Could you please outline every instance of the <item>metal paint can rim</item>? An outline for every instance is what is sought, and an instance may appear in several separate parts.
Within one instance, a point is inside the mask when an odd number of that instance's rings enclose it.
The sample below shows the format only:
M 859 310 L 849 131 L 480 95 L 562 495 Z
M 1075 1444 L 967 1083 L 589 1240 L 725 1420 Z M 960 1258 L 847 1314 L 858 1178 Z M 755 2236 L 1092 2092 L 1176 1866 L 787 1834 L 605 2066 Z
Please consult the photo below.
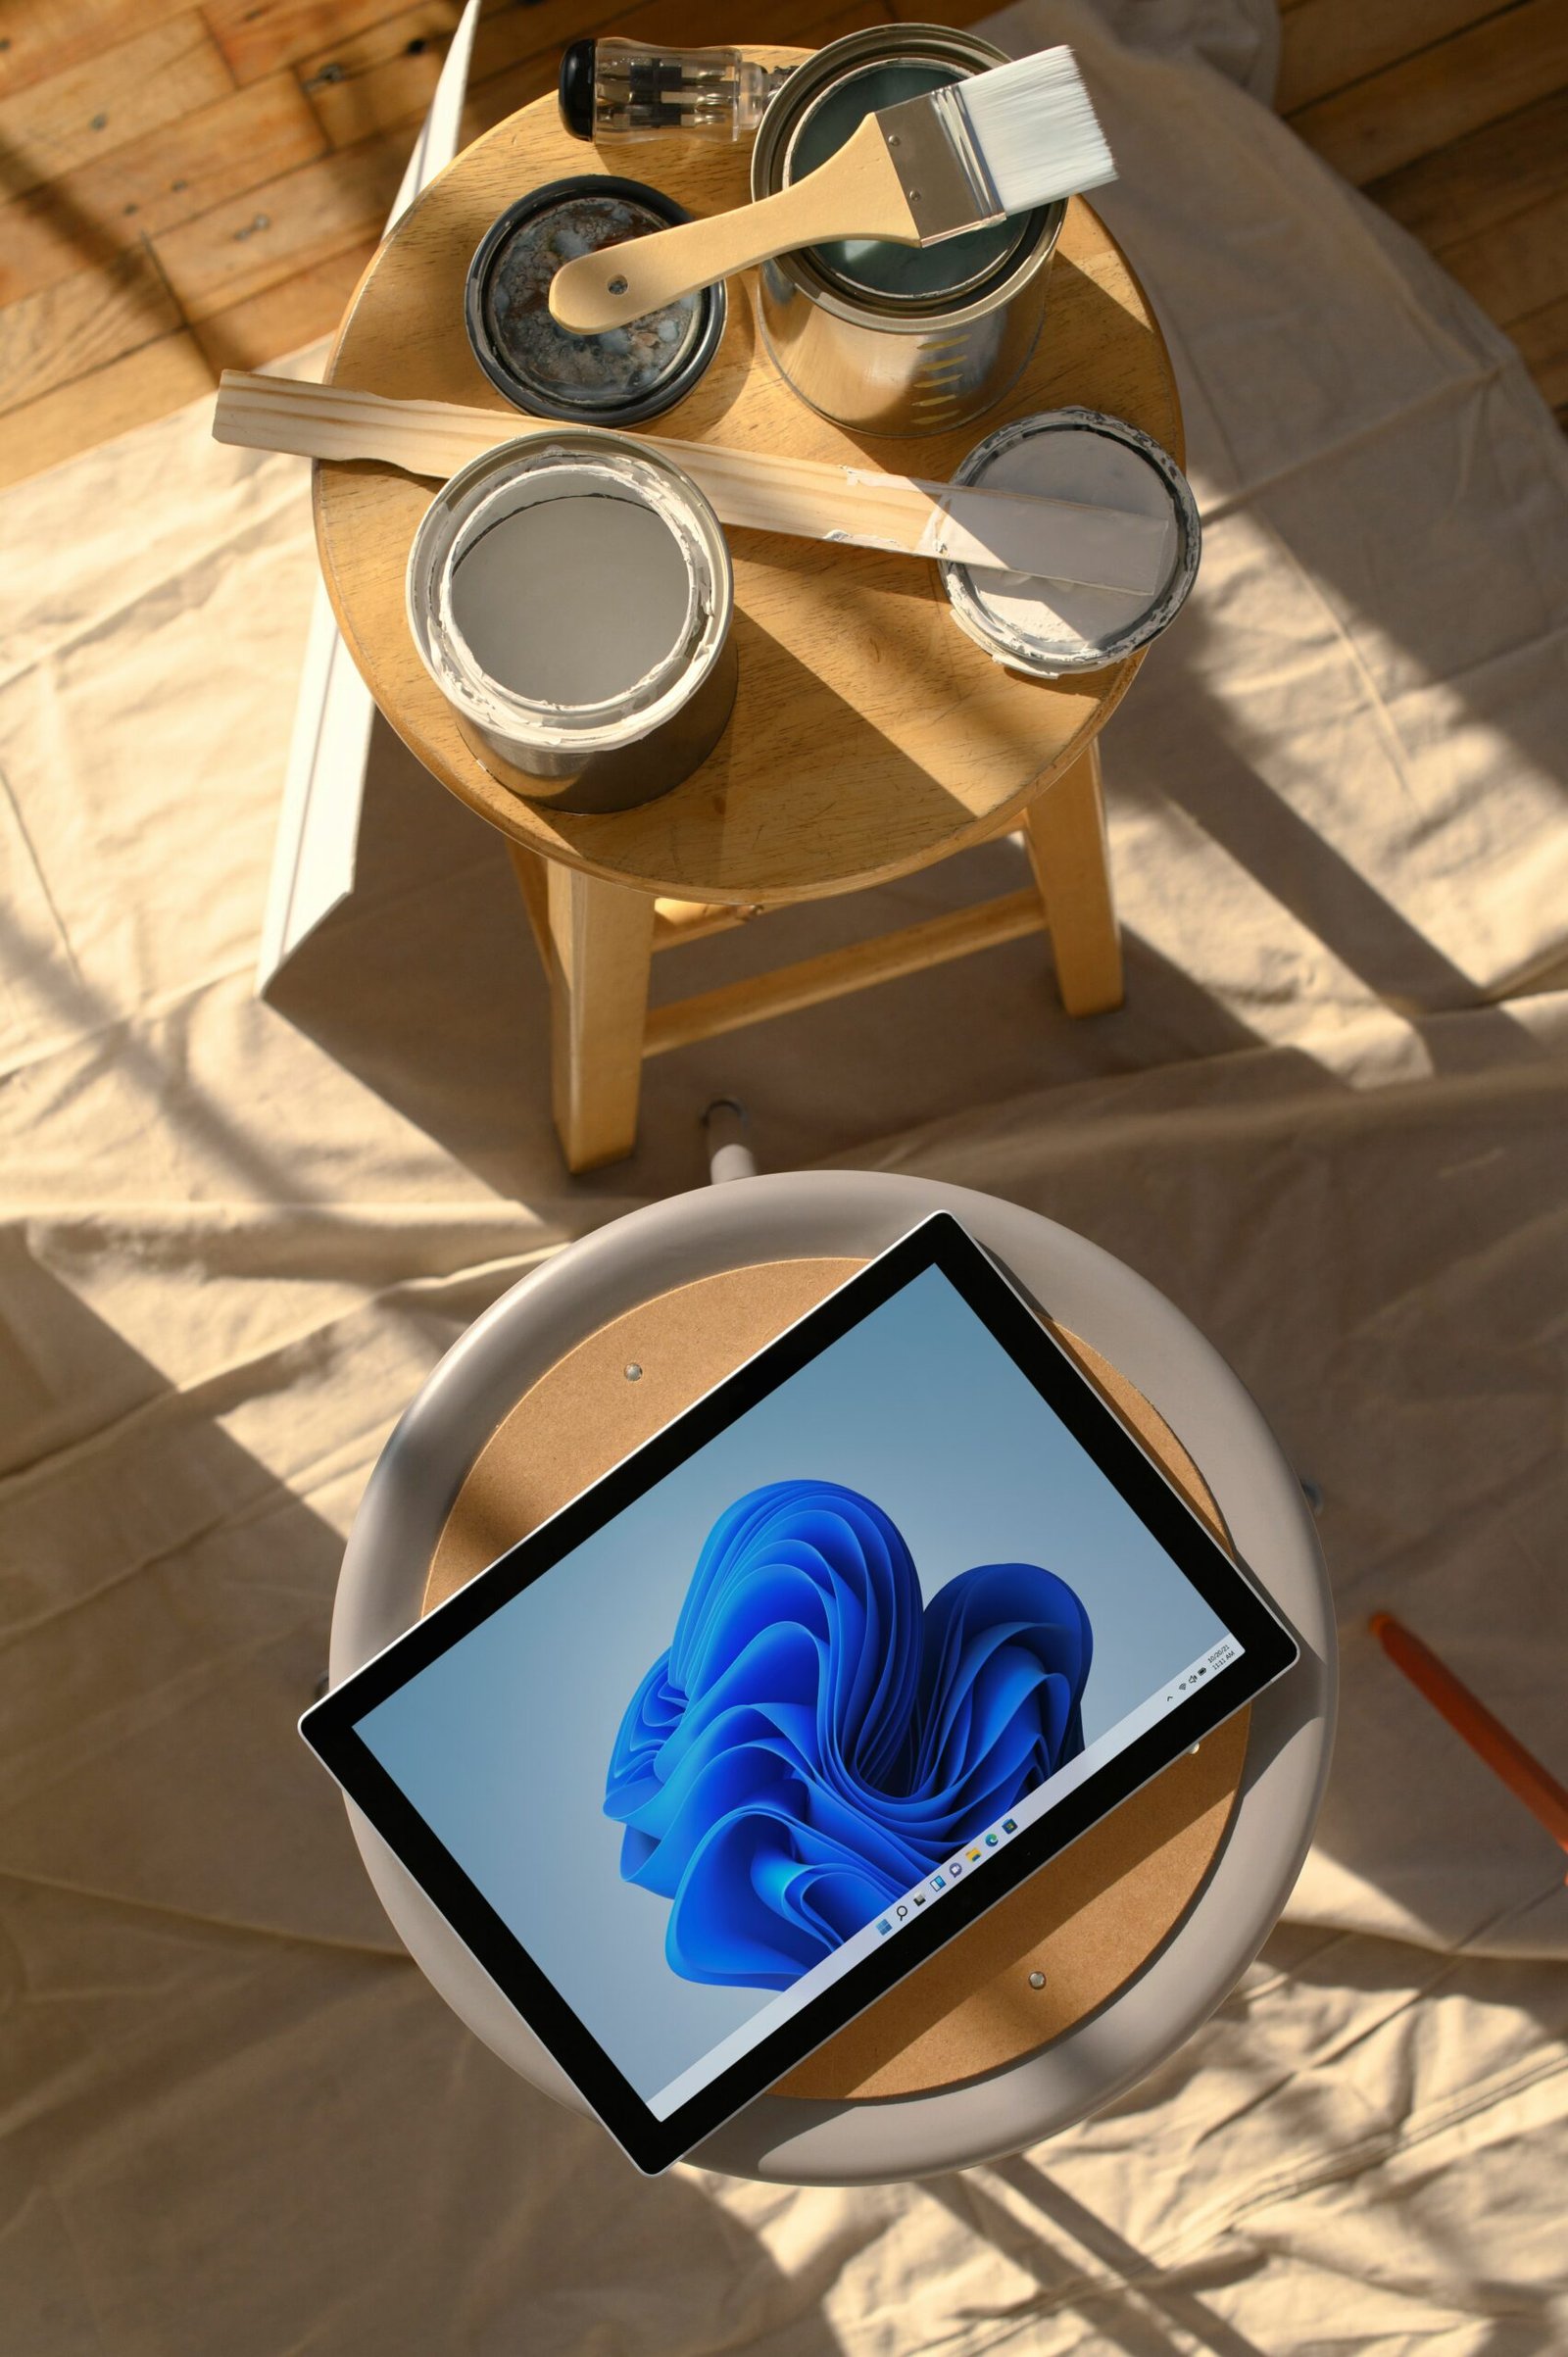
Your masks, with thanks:
M 775 256 L 763 267 L 830 314 L 854 324 L 895 333 L 928 334 L 935 328 L 959 328 L 1007 303 L 1051 261 L 1066 217 L 1065 200 L 1023 215 L 1019 240 L 973 285 L 933 301 L 858 292 L 815 262 L 808 248 Z M 905 62 L 950 63 L 979 71 L 1010 62 L 1005 52 L 973 34 L 939 25 L 921 24 L 869 26 L 840 37 L 798 66 L 764 114 L 752 151 L 751 187 L 754 202 L 781 188 L 788 154 L 804 116 L 853 71 Z
M 527 414 L 564 422 L 610 428 L 643 422 L 665 414 L 698 385 L 717 352 L 727 319 L 728 292 L 721 280 L 698 296 L 700 322 L 695 336 L 669 373 L 646 392 L 621 403 L 574 403 L 529 381 L 506 356 L 493 316 L 492 290 L 501 260 L 517 233 L 540 215 L 572 202 L 607 198 L 639 207 L 668 225 L 681 225 L 694 218 L 677 201 L 649 184 L 618 175 L 585 172 L 548 182 L 513 203 L 490 224 L 470 261 L 465 290 L 465 321 L 471 350 L 487 377 L 512 404 Z
M 987 435 L 954 470 L 952 479 L 960 485 L 983 482 L 996 460 L 1024 441 L 1047 432 L 1070 430 L 1100 435 L 1136 453 L 1158 475 L 1169 497 L 1177 531 L 1177 547 L 1170 573 L 1150 604 L 1119 629 L 1110 632 L 1080 655 L 1033 638 L 995 611 L 971 567 L 944 561 L 939 567 L 956 620 L 965 633 L 1004 666 L 1044 679 L 1102 670 L 1137 651 L 1168 627 L 1187 599 L 1198 573 L 1201 548 L 1201 526 L 1196 500 L 1182 468 L 1151 435 L 1104 412 L 1070 406 L 1018 418 Z
M 416 649 L 435 684 L 463 719 L 511 764 L 543 778 L 560 773 L 559 765 L 642 746 L 692 702 L 727 647 L 734 603 L 733 567 L 722 527 L 706 495 L 678 466 L 645 442 L 608 429 L 569 425 L 522 436 L 482 453 L 441 485 L 415 534 L 406 573 L 406 609 Z M 490 677 L 477 663 L 452 616 L 452 581 L 463 557 L 487 528 L 529 502 L 510 495 L 553 471 L 581 479 L 596 475 L 612 497 L 615 484 L 660 515 L 683 550 L 693 587 L 685 630 L 666 656 L 633 687 L 593 705 L 560 706 L 541 703 Z M 545 496 L 595 496 L 592 491 L 569 489 Z M 533 771 L 530 756 L 558 764 Z
M 811 91 L 790 122 L 780 168 L 782 185 L 794 185 L 794 167 L 801 142 L 823 107 L 854 82 L 885 70 L 889 64 L 950 71 L 953 81 L 964 78 L 954 60 L 935 57 L 920 49 L 902 49 L 895 60 L 871 57 Z M 953 305 L 964 298 L 972 300 L 1011 270 L 1030 231 L 1030 215 L 1022 215 L 1012 223 L 1012 233 L 1004 250 L 940 295 L 942 305 Z M 900 294 L 897 290 L 877 288 L 854 276 L 850 270 L 823 263 L 818 249 L 807 249 L 812 254 L 812 267 L 835 289 L 880 310 L 884 305 L 899 313 L 931 306 L 931 296 Z

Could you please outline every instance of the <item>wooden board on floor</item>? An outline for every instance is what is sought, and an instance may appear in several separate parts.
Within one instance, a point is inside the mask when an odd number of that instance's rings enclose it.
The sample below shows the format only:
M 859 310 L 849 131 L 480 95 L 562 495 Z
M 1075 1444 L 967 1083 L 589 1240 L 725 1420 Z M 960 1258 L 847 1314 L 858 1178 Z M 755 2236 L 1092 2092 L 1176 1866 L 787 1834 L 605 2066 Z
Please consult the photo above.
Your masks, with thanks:
M 208 362 L 193 333 L 181 328 L 7 413 L 5 433 L 0 436 L 0 487 L 44 469 L 128 430 L 170 413 L 201 395 L 213 382 Z
M 0 207 L 0 305 L 8 306 L 81 270 L 108 263 L 119 252 L 144 248 L 145 241 L 317 158 L 329 141 L 294 76 L 279 74 L 243 91 L 228 90 L 217 100 L 123 144 Z
M 1511 324 L 1509 331 L 1547 401 L 1562 415 L 1568 412 L 1568 295 Z
M 1298 111 L 1289 118 L 1298 134 L 1345 176 L 1360 186 L 1525 107 L 1544 93 L 1568 84 L 1568 10 L 1561 0 L 1514 0 L 1516 4 Z
M 0 21 L 0 98 L 97 58 L 106 47 L 121 43 L 188 12 L 191 0 L 27 0 L 25 5 L 9 5 Z
M 1434 252 L 1440 254 L 1459 240 L 1486 231 L 1561 192 L 1568 184 L 1568 88 L 1566 84 L 1499 122 L 1494 123 L 1369 183 L 1363 192 Z
M 180 311 L 146 251 L 138 247 L 116 255 L 100 265 L 81 270 L 0 310 L 0 409 L 14 410 L 55 388 L 85 378 L 102 367 L 181 328 Z
M 193 323 L 307 270 L 340 253 L 377 240 L 402 175 L 403 157 L 389 142 L 375 138 L 345 154 L 334 153 L 228 200 L 150 241 L 160 270 L 187 321 Z
M 1495 320 L 1505 325 L 1539 311 L 1568 295 L 1568 169 L 1565 165 L 1563 186 L 1538 206 L 1446 247 L 1443 257 L 1445 265 Z
M 226 94 L 234 86 L 221 55 L 197 11 L 191 10 L 128 40 L 111 41 L 84 62 L 33 82 L 22 91 L 0 98 L 0 186 L 9 198 L 87 164 L 124 142 L 172 123 Z
M 1298 0 L 1285 19 L 1280 74 L 1275 95 L 1277 109 L 1288 117 L 1309 103 L 1390 68 L 1494 14 L 1499 0 L 1381 0 L 1370 8 L 1364 0 Z

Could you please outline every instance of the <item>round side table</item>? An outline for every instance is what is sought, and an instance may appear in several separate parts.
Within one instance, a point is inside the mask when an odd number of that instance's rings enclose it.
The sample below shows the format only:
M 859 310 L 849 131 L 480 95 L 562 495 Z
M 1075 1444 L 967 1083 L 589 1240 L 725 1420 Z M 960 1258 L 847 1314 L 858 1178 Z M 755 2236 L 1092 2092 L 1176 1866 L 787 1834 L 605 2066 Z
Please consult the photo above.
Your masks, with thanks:
M 714 754 L 676 791 L 636 810 L 576 816 L 528 805 L 483 769 L 416 654 L 404 612 L 405 563 L 431 488 L 382 464 L 321 463 L 315 468 L 316 522 L 322 568 L 344 637 L 383 714 L 434 776 L 505 834 L 552 987 L 556 1120 L 570 1168 L 584 1169 L 631 1151 L 642 1057 L 1050 926 L 1063 1005 L 1085 1014 L 1120 1004 L 1121 962 L 1106 860 L 1096 735 L 1132 681 L 1142 657 L 1051 684 L 1008 673 L 956 626 L 934 566 L 921 560 L 733 529 L 740 684 L 732 719 Z M 1109 411 L 1182 456 L 1181 418 L 1168 353 L 1127 260 L 1088 205 L 1074 199 L 1053 263 L 1044 331 L 1023 375 L 989 413 L 961 428 L 915 440 L 858 439 L 808 411 L 777 373 L 755 329 L 750 282 L 735 281 L 720 353 L 693 392 L 646 432 L 941 478 L 1004 419 L 1073 403 Z M 371 261 L 341 327 L 328 378 L 360 390 L 506 409 L 469 351 L 463 323 L 466 266 L 492 220 L 520 193 L 551 179 L 604 169 L 595 153 L 561 132 L 553 101 L 538 100 L 466 150 L 405 216 Z M 785 905 L 883 883 L 1017 826 L 1027 836 L 1037 888 L 648 1011 L 651 955 Z M 699 215 L 746 201 L 745 158 L 697 140 L 639 148 L 637 171 Z
M 627 1418 L 662 1420 L 861 1260 L 942 1207 L 1013 1268 L 1201 1507 L 1205 1502 L 1297 1630 L 1302 1660 L 1252 1705 L 988 1915 L 692 2155 L 705 2165 L 787 2183 L 866 2183 L 940 2172 L 1016 2151 L 1103 2106 L 1172 2052 L 1224 1998 L 1277 1918 L 1305 1854 L 1328 1772 L 1336 1689 L 1334 1612 L 1313 1525 L 1297 1481 L 1248 1393 L 1195 1328 L 1154 1289 L 1093 1245 L 1036 1214 L 967 1190 L 884 1174 L 814 1172 L 736 1181 L 632 1213 L 570 1247 L 501 1299 L 443 1360 L 398 1426 L 372 1476 L 349 1539 L 334 1610 L 330 1674 L 338 1682 L 642 1435 Z M 570 2085 L 371 1829 L 350 1810 L 366 1866 L 401 1938 L 459 2015 L 511 2065 L 560 2100 L 582 2107 Z M 654 1390 L 627 1408 L 627 1336 L 641 1333 Z M 697 1302 L 714 1288 L 727 1306 L 706 1329 Z

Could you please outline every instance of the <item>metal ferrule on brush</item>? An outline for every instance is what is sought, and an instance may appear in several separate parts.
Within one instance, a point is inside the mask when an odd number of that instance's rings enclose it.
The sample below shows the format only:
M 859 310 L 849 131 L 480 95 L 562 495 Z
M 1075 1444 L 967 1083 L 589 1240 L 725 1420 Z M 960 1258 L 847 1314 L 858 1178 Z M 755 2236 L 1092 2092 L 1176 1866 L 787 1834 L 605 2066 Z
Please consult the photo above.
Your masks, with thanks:
M 936 242 L 1005 218 L 1005 211 L 975 138 L 957 86 L 946 87 L 880 111 L 877 119 L 922 244 Z

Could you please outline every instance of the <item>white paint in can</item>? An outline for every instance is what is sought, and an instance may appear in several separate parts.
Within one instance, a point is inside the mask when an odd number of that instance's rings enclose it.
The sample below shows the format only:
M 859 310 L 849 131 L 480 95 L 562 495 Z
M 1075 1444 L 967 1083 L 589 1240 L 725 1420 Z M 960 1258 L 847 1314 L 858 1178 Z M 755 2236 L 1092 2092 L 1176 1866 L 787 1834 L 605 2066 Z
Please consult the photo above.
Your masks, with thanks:
M 564 809 L 595 812 L 630 808 L 670 789 L 706 758 L 726 725 L 735 691 L 732 572 L 725 538 L 709 501 L 671 459 L 629 437 L 601 428 L 570 426 L 499 445 L 460 469 L 435 497 L 411 549 L 407 585 L 408 616 L 417 651 L 481 763 L 511 790 Z
M 690 630 L 694 588 L 688 562 L 666 520 L 647 505 L 578 485 L 575 490 L 534 500 L 499 517 L 465 549 L 454 568 L 451 589 L 452 623 L 488 678 L 533 705 L 583 710 L 620 699 L 670 659 Z

